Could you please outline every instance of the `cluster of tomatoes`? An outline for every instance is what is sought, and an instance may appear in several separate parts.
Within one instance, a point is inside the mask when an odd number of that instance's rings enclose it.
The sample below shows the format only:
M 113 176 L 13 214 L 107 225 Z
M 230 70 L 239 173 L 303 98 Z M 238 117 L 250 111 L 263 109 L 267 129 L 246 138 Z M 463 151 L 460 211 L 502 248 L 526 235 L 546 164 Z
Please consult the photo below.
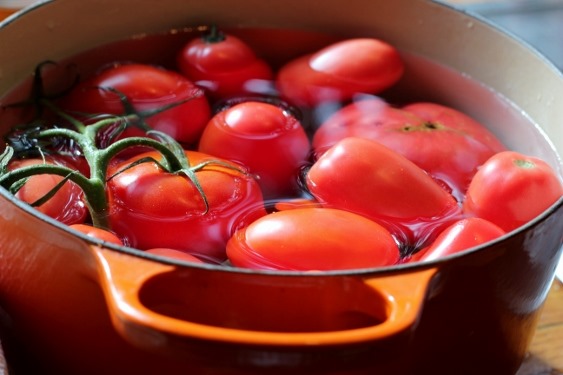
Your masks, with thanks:
M 488 242 L 528 222 L 561 198 L 563 188 L 557 174 L 542 160 L 510 151 L 484 126 L 458 110 L 434 103 L 413 103 L 399 108 L 377 96 L 401 80 L 405 67 L 399 52 L 389 44 L 374 38 L 347 39 L 289 61 L 276 71 L 241 39 L 211 29 L 210 33 L 189 41 L 178 54 L 176 70 L 137 63 L 116 63 L 81 82 L 56 104 L 67 114 L 137 115 L 141 126 L 124 128 L 116 139 L 145 136 L 147 128 L 168 134 L 182 146 L 183 173 L 172 173 L 163 166 L 161 151 L 139 146 L 124 150 L 105 165 L 108 228 L 89 226 L 89 203 L 82 188 L 58 175 L 37 175 L 28 179 L 15 195 L 27 202 L 39 202 L 37 209 L 89 235 L 146 251 L 197 262 L 229 263 L 239 267 L 292 270 L 331 270 L 375 267 L 433 259 Z M 78 155 L 69 161 L 55 154 L 39 159 L 11 160 L 9 170 L 40 163 L 71 164 L 88 177 L 91 172 Z M 322 120 L 314 121 L 310 115 L 320 108 L 333 108 Z M 56 194 L 48 194 L 58 185 Z

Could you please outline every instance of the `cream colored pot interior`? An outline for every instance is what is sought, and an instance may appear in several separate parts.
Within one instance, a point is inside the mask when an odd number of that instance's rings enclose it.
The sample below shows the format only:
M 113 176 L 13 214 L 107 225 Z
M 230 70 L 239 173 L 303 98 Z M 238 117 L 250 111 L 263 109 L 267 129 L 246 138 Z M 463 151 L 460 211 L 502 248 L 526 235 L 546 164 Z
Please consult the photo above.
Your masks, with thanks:
M 329 31 L 346 35 L 360 35 L 380 37 L 394 44 L 401 49 L 439 62 L 485 85 L 504 96 L 542 128 L 555 145 L 547 147 L 541 136 L 529 132 L 511 131 L 511 123 L 492 124 L 493 129 L 513 136 L 508 141 L 509 146 L 526 145 L 521 151 L 537 154 L 561 170 L 561 164 L 553 149 L 563 150 L 563 79 L 555 67 L 545 62 L 542 56 L 484 22 L 439 3 L 419 0 L 377 1 L 349 0 L 344 7 L 339 0 L 306 1 L 292 0 L 269 2 L 258 0 L 237 1 L 236 8 L 227 0 L 122 0 L 118 1 L 96 0 L 55 0 L 39 3 L 22 17 L 11 18 L 5 21 L 0 32 L 0 94 L 9 90 L 29 75 L 37 63 L 46 59 L 59 60 L 95 46 L 139 34 L 159 32 L 173 28 L 213 23 L 227 27 L 263 27 L 296 28 L 319 31 Z M 466 100 L 468 95 L 442 83 L 448 89 L 449 101 L 478 118 L 495 118 L 487 106 L 487 102 Z

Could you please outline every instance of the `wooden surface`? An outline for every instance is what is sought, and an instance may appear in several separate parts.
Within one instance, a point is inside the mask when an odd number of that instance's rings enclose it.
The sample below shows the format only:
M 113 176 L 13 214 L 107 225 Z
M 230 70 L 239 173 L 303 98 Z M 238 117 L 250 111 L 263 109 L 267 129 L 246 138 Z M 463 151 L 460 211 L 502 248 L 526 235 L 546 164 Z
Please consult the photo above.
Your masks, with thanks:
M 563 375 L 563 284 L 559 280 L 555 280 L 547 299 L 531 346 L 529 355 L 516 375 Z

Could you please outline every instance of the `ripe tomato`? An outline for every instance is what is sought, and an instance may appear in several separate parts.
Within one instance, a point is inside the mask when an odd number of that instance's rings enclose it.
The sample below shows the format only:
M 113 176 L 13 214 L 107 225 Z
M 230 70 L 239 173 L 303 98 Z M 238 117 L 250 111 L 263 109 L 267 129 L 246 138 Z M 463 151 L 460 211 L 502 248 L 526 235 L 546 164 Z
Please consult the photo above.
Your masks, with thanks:
M 273 73 L 269 65 L 263 60 L 257 57 L 254 51 L 242 40 L 232 35 L 226 35 L 212 28 L 210 33 L 190 41 L 183 47 L 177 58 L 177 64 L 179 69 L 186 77 L 205 89 L 213 99 L 223 99 L 239 95 L 263 93 L 270 89 Z
M 146 253 L 157 255 L 169 258 L 186 261 L 196 263 L 206 263 L 198 258 L 186 252 L 178 250 L 166 248 L 154 248 L 145 250 Z
M 50 199 L 35 209 L 67 225 L 83 223 L 88 216 L 88 210 L 85 203 L 82 189 L 78 185 L 68 180 Z M 60 183 L 65 178 L 61 176 L 48 174 L 38 174 L 28 178 L 25 184 L 19 189 L 15 195 L 17 198 L 27 203 L 31 204 L 42 198 Z M 38 158 L 15 160 L 10 162 L 8 169 L 12 170 L 38 164 L 55 164 L 73 167 L 61 159 L 48 156 L 45 160 Z
M 270 214 L 255 221 L 247 227 L 237 231 L 227 244 L 227 255 L 233 265 L 246 268 L 278 270 L 335 270 L 376 267 L 395 264 L 399 257 L 398 247 L 390 233 L 384 228 L 375 222 L 356 214 L 346 211 L 328 208 L 299 208 Z
M 202 91 L 186 78 L 178 73 L 154 66 L 142 64 L 116 64 L 101 70 L 98 74 L 78 84 L 63 101 L 62 106 L 67 110 L 95 114 L 126 114 L 126 111 L 117 93 L 106 90 L 110 88 L 124 94 L 136 111 L 144 111 L 160 109 L 173 104 L 178 105 L 146 118 L 146 122 L 154 129 L 168 134 L 181 143 L 190 144 L 197 141 L 205 125 L 211 116 L 210 106 Z M 143 134 L 137 129 L 128 129 L 123 136 Z
M 434 226 L 436 222 L 441 222 L 446 218 L 459 212 L 456 200 L 436 183 L 427 173 L 406 158 L 390 149 L 372 140 L 350 137 L 340 141 L 328 150 L 312 165 L 305 178 L 306 184 L 311 194 L 324 205 L 358 213 L 378 222 L 385 222 L 393 233 L 400 236 L 407 242 L 419 241 L 419 236 L 428 230 L 424 223 Z M 416 228 L 413 239 L 404 226 Z
M 298 176 L 300 168 L 305 164 L 309 153 L 310 145 L 308 138 L 299 121 L 287 111 L 275 105 L 261 102 L 250 101 L 237 104 L 215 115 L 206 127 L 201 137 L 198 150 L 202 152 L 240 163 L 247 167 L 249 172 L 257 176 L 266 198 L 295 194 L 298 190 Z
M 91 225 L 85 224 L 74 224 L 69 227 L 85 234 L 90 237 L 118 245 L 124 245 L 123 241 L 114 233 L 110 231 L 95 227 Z
M 339 102 L 348 100 L 358 93 L 376 94 L 391 86 L 399 80 L 404 70 L 404 63 L 399 53 L 393 46 L 380 40 L 371 38 L 358 38 L 341 41 L 330 45 L 314 53 L 299 57 L 282 66 L 276 77 L 276 85 L 282 97 L 294 104 L 307 107 L 314 107 L 325 102 Z
M 504 151 L 493 156 L 483 164 L 475 175 L 468 188 L 463 206 L 464 212 L 469 215 L 483 218 L 492 222 L 508 232 L 521 226 L 536 217 L 561 198 L 563 194 L 563 186 L 555 171 L 545 161 L 513 151 Z
M 111 229 L 126 241 L 130 246 L 140 249 L 146 249 L 163 247 L 176 249 L 188 252 L 202 258 L 221 262 L 225 259 L 225 244 L 236 228 L 265 214 L 262 195 L 258 184 L 251 176 L 240 171 L 239 167 L 233 164 L 231 168 L 214 164 L 210 164 L 196 171 L 196 177 L 207 199 L 209 207 L 206 213 L 204 202 L 194 183 L 184 176 L 165 172 L 153 162 L 145 162 L 125 170 L 111 178 L 108 184 L 108 192 L 110 208 L 109 217 Z M 111 176 L 137 160 L 149 157 L 159 160 L 159 154 L 155 152 L 147 152 L 133 157 L 111 167 L 108 175 Z M 219 160 L 218 158 L 194 151 L 185 151 L 192 166 Z
M 316 132 L 312 143 L 316 154 L 321 154 L 342 138 L 354 136 L 375 140 L 403 155 L 437 179 L 445 182 L 453 191 L 456 196 L 461 199 L 478 167 L 494 154 L 505 150 L 503 144 L 483 125 L 461 112 L 449 107 L 433 103 L 414 103 L 401 108 L 394 108 L 376 97 L 355 102 L 345 107 L 326 120 Z
M 455 222 L 440 233 L 433 243 L 428 247 L 413 255 L 409 260 L 410 262 L 417 261 L 428 261 L 438 259 L 448 255 L 453 254 L 475 247 L 493 240 L 505 234 L 505 231 L 496 225 L 484 219 L 472 217 L 474 218 L 465 218 Z

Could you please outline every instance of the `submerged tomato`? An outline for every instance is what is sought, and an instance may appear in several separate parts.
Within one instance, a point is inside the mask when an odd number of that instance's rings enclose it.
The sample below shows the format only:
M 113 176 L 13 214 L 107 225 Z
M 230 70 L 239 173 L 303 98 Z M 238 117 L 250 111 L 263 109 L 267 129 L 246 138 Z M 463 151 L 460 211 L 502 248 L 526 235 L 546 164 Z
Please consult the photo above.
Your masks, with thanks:
M 199 143 L 199 151 L 240 163 L 247 167 L 250 173 L 256 175 L 266 198 L 296 194 L 298 190 L 298 177 L 300 169 L 306 162 L 309 152 L 310 146 L 308 138 L 299 121 L 287 111 L 275 105 L 266 103 L 250 101 L 238 104 L 216 114 L 205 128 Z
M 162 109 L 169 105 L 178 104 L 162 112 L 146 118 L 146 122 L 154 129 L 168 134 L 180 142 L 190 144 L 197 141 L 205 125 L 211 116 L 211 110 L 209 104 L 202 91 L 186 78 L 178 73 L 154 66 L 142 64 L 116 64 L 101 71 L 96 75 L 80 83 L 62 103 L 65 109 L 90 114 L 125 114 L 126 110 L 118 95 L 106 89 L 116 90 L 125 96 L 136 111 L 144 111 Z M 128 129 L 125 135 L 133 135 L 140 134 L 140 130 Z
M 449 107 L 433 103 L 414 103 L 401 108 L 395 108 L 376 97 L 352 103 L 337 112 L 325 121 L 316 132 L 313 139 L 313 147 L 316 154 L 321 154 L 344 137 L 360 137 L 374 140 L 394 150 L 407 158 L 436 178 L 445 182 L 453 191 L 456 196 L 461 199 L 478 167 L 494 154 L 505 150 L 503 144 L 483 125 L 461 112 Z
M 182 49 L 177 58 L 177 64 L 180 71 L 187 77 L 198 85 L 202 87 L 215 99 L 223 99 L 240 95 L 264 93 L 270 89 L 273 73 L 269 65 L 263 60 L 257 57 L 254 51 L 242 40 L 234 36 L 217 32 L 214 27 L 209 34 L 189 41 Z
M 291 103 L 302 106 L 313 107 L 326 102 L 339 102 L 351 99 L 354 95 L 362 93 L 375 94 L 380 92 L 396 83 L 402 75 L 404 70 L 404 64 L 400 55 L 394 47 L 380 40 L 371 38 L 358 38 L 345 40 L 328 46 L 312 54 L 302 56 L 289 62 L 280 69 L 276 78 L 276 85 L 282 96 Z
M 465 213 L 491 221 L 508 232 L 523 225 L 536 217 L 560 199 L 563 194 L 563 186 L 560 179 L 553 168 L 543 160 L 513 151 L 504 151 L 493 156 L 483 164 L 472 180 L 467 192 L 463 207 Z
M 88 210 L 85 203 L 82 189 L 78 185 L 68 180 L 51 198 L 41 205 L 35 207 L 35 209 L 54 219 L 68 225 L 82 223 L 88 218 Z M 42 198 L 63 181 L 64 177 L 50 174 L 38 174 L 28 178 L 26 182 L 18 191 L 15 196 L 19 199 L 27 203 L 32 204 Z M 75 168 L 61 159 L 48 157 L 44 160 L 39 158 L 15 160 L 11 162 L 8 167 L 11 170 L 44 163 L 60 165 Z
M 124 245 L 123 241 L 114 233 L 110 231 L 95 227 L 91 225 L 85 224 L 75 224 L 70 226 L 70 228 L 74 229 L 90 237 L 110 243 L 118 245 Z
M 181 260 L 190 262 L 195 263 L 204 263 L 202 260 L 186 252 L 178 250 L 166 248 L 154 248 L 152 249 L 148 249 L 144 252 L 151 254 L 165 257 L 173 259 Z
M 389 224 L 392 233 L 405 237 L 407 242 L 418 241 L 421 233 L 428 230 L 424 224 L 432 226 L 446 218 L 459 212 L 456 200 L 430 177 L 427 173 L 406 158 L 390 149 L 372 140 L 350 137 L 340 141 L 322 155 L 312 166 L 306 176 L 306 184 L 312 195 L 324 205 L 358 213 L 371 219 Z M 391 228 L 395 225 L 404 230 L 403 226 L 409 226 L 417 230 L 413 239 L 409 233 L 397 233 L 396 229 Z
M 283 270 L 337 270 L 385 266 L 395 264 L 399 258 L 399 250 L 391 234 L 384 228 L 375 222 L 354 213 L 330 208 L 298 208 L 274 213 L 261 218 L 235 233 L 227 244 L 227 254 L 232 264 L 239 267 L 258 269 Z
M 165 172 L 152 161 L 139 164 L 116 175 L 108 183 L 108 190 L 110 205 L 109 217 L 111 229 L 126 241 L 130 246 L 142 249 L 166 247 L 188 252 L 201 258 L 219 262 L 225 259 L 225 245 L 228 239 L 237 228 L 265 214 L 262 195 L 258 184 L 251 176 L 240 171 L 239 167 L 233 164 L 231 169 L 214 163 L 218 158 L 194 151 L 185 151 L 193 167 L 204 162 L 212 163 L 194 172 L 207 199 L 209 207 L 206 213 L 204 202 L 194 183 L 184 176 Z M 159 160 L 159 155 L 155 151 L 138 155 L 111 168 L 109 176 L 140 159 L 150 157 Z M 228 161 L 220 160 L 228 165 Z

